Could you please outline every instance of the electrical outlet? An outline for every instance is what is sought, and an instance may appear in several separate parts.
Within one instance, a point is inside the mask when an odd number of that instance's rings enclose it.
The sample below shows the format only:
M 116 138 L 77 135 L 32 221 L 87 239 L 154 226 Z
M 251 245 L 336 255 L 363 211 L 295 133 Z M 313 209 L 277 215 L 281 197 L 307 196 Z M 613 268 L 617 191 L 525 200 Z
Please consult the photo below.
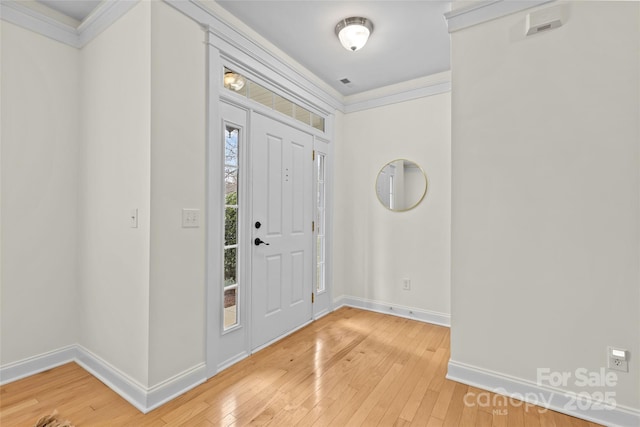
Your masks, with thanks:
M 628 372 L 628 354 L 627 350 L 612 347 L 608 347 L 607 358 L 607 365 L 609 369 L 614 370 L 625 372 Z
M 411 289 L 411 280 L 407 278 L 403 279 L 403 290 L 407 290 L 407 291 Z

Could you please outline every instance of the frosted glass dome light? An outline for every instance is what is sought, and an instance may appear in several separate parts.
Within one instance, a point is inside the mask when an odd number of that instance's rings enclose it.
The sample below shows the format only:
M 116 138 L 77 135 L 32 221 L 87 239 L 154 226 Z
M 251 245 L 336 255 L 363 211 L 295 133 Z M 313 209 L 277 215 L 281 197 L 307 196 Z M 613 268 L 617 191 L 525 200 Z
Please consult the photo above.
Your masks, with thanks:
M 356 51 L 362 48 L 366 43 L 370 35 L 373 31 L 373 24 L 368 19 L 361 17 L 351 17 L 342 20 L 335 26 L 335 32 L 344 48 L 351 51 Z

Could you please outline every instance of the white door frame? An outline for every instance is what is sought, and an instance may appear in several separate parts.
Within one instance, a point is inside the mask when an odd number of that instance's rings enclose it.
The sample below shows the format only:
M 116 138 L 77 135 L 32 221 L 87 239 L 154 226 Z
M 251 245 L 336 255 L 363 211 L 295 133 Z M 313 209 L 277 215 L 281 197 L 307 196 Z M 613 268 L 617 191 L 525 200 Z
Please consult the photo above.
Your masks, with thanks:
M 248 343 L 243 350 L 223 361 L 218 357 L 221 343 L 222 318 L 220 314 L 222 300 L 220 291 L 222 266 L 223 212 L 221 205 L 223 195 L 222 182 L 219 174 L 223 159 L 223 151 L 220 146 L 223 127 L 219 104 L 222 100 L 247 110 L 254 110 L 325 141 L 331 141 L 333 133 L 333 115 L 327 112 L 333 110 L 328 104 L 302 88 L 300 93 L 294 95 L 288 87 L 288 81 L 282 78 L 290 72 L 275 69 L 284 66 L 280 63 L 276 68 L 256 60 L 226 41 L 222 43 L 217 32 L 213 31 L 210 23 L 212 16 L 199 10 L 193 9 L 194 3 L 172 2 L 174 6 L 195 20 L 208 26 L 206 47 L 207 57 L 206 79 L 207 83 L 206 176 L 206 210 L 206 262 L 205 305 L 205 359 L 207 367 L 207 378 L 212 377 L 220 371 L 246 357 L 251 353 L 249 332 L 245 338 Z M 292 97 L 298 102 L 306 98 L 305 104 L 309 106 L 320 105 L 321 107 L 313 109 L 325 118 L 325 132 L 301 124 L 294 119 L 285 116 L 252 101 L 225 90 L 222 86 L 224 65 L 227 65 L 288 98 Z M 331 242 L 332 224 L 331 212 L 333 179 L 332 162 L 329 158 L 328 179 L 329 197 L 327 201 L 327 240 Z M 330 308 L 317 316 L 325 314 L 333 310 L 332 288 L 331 243 L 327 252 L 327 296 L 330 302 Z M 245 316 L 244 323 L 248 326 L 251 321 L 250 316 Z M 260 77 L 247 69 L 261 70 Z M 219 45 L 228 52 L 232 51 L 233 55 L 220 51 Z M 333 153 L 333 144 L 329 143 L 330 157 Z M 245 61 L 252 63 L 251 67 L 241 65 Z M 245 129 L 250 129 L 250 116 Z M 243 61 L 230 58 L 243 57 Z M 245 307 L 246 314 L 251 311 Z M 245 276 L 249 282 L 251 276 Z M 273 75 L 267 79 L 266 75 Z
M 211 265 L 211 273 L 215 272 L 214 263 L 219 267 L 212 281 L 208 282 L 208 294 L 218 294 L 218 310 L 211 310 L 212 306 L 205 307 L 211 322 L 217 318 L 217 329 L 211 328 L 208 333 L 208 340 L 215 339 L 217 343 L 215 350 L 215 369 L 219 371 L 241 360 L 249 355 L 251 310 L 250 305 L 251 281 L 251 247 L 246 244 L 252 235 L 249 223 L 251 215 L 251 199 L 250 195 L 251 179 L 249 140 L 250 130 L 249 122 L 250 110 L 236 104 L 219 100 L 220 119 L 220 133 L 216 146 L 211 149 L 220 153 L 220 162 L 224 162 L 224 131 L 227 124 L 240 130 L 239 147 L 239 164 L 240 176 L 238 192 L 239 213 L 237 226 L 239 247 L 237 252 L 238 274 L 237 278 L 239 284 L 237 296 L 238 325 L 223 331 L 224 311 L 222 307 L 222 279 L 223 265 L 222 242 L 224 234 L 224 218 L 222 202 L 225 192 L 224 188 L 223 171 L 213 173 L 216 189 L 221 195 L 210 204 L 210 208 L 221 216 L 210 224 L 210 228 L 218 228 L 219 240 L 211 242 L 211 247 L 216 246 L 218 253 L 212 248 L 215 257 L 207 260 Z M 208 324 L 213 327 L 213 322 Z
M 215 105 L 218 117 L 212 124 L 211 129 L 217 128 L 216 135 L 211 137 L 207 158 L 218 167 L 211 168 L 207 166 L 209 184 L 208 188 L 207 265 L 207 362 L 209 377 L 247 357 L 283 337 L 279 337 L 257 348 L 252 348 L 252 309 L 251 298 L 253 281 L 251 259 L 252 248 L 248 242 L 252 237 L 252 197 L 250 193 L 253 181 L 251 144 L 251 118 L 253 114 L 259 114 L 308 134 L 312 132 L 286 117 L 282 117 L 258 104 L 246 101 L 232 94 L 223 94 Z M 244 134 L 241 155 L 241 181 L 240 194 L 241 214 L 239 239 L 247 240 L 244 253 L 239 259 L 243 266 L 239 274 L 242 280 L 240 297 L 238 301 L 240 309 L 240 325 L 223 333 L 221 308 L 222 300 L 220 286 L 222 268 L 222 241 L 224 234 L 223 210 L 221 204 L 224 193 L 224 185 L 220 168 L 224 159 L 223 132 L 227 123 L 239 127 Z M 322 295 L 315 294 L 318 305 L 312 304 L 312 319 L 291 331 L 287 335 L 328 313 L 333 309 L 331 278 L 330 245 L 328 245 L 327 255 L 326 290 Z M 313 150 L 317 149 L 325 155 L 327 160 L 327 209 L 326 227 L 327 241 L 331 242 L 331 193 L 332 189 L 331 158 L 332 145 L 324 138 L 312 135 L 314 139 Z M 314 164 L 314 176 L 312 184 L 313 202 L 312 210 L 315 211 L 315 193 L 316 189 Z M 312 262 L 312 277 L 316 276 L 315 256 Z M 312 280 L 309 292 L 315 292 L 315 280 Z
M 325 156 L 325 222 L 324 227 L 325 243 L 326 247 L 325 252 L 325 283 L 326 287 L 324 291 L 317 292 L 317 254 L 317 245 L 313 244 L 314 266 L 314 272 L 313 289 L 315 301 L 312 306 L 313 320 L 317 319 L 329 313 L 333 310 L 332 290 L 331 281 L 332 273 L 331 268 L 332 264 L 331 259 L 331 245 L 329 244 L 332 240 L 332 223 L 331 221 L 333 185 L 332 173 L 333 163 L 333 146 L 328 140 L 316 136 L 314 139 L 314 149 L 316 162 L 320 155 Z M 318 190 L 317 169 L 314 161 L 314 174 L 313 181 L 314 201 L 313 205 L 314 209 L 314 221 L 316 224 L 314 234 L 314 239 L 317 239 L 319 227 L 316 216 L 316 206 L 317 202 L 315 196 Z

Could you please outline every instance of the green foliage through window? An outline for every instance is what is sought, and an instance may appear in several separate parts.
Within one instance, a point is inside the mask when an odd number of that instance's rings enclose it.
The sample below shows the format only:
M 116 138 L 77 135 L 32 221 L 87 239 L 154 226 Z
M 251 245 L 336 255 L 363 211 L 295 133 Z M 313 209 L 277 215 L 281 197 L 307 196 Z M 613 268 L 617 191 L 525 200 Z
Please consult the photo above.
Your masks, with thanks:
M 238 215 L 237 200 L 237 192 L 226 194 L 225 223 L 225 245 L 237 245 L 237 219 Z M 225 281 L 224 285 L 227 286 L 237 283 L 237 249 L 235 247 L 225 249 L 224 254 L 224 277 Z

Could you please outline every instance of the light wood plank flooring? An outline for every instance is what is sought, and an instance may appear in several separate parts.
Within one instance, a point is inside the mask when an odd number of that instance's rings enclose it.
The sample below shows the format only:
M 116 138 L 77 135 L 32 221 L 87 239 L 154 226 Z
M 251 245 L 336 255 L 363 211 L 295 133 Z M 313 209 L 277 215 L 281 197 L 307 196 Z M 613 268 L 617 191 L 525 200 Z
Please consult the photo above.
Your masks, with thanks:
M 39 417 L 57 410 L 61 418 L 68 419 L 77 426 L 225 426 L 229 425 L 312 426 L 553 426 L 594 427 L 594 424 L 541 408 L 512 405 L 499 397 L 493 406 L 465 405 L 465 394 L 484 391 L 445 379 L 449 348 L 449 330 L 445 327 L 344 307 L 222 372 L 202 385 L 146 415 L 142 414 L 95 378 L 73 363 L 0 387 L 0 426 L 32 426 Z M 468 402 L 479 400 L 466 398 Z

